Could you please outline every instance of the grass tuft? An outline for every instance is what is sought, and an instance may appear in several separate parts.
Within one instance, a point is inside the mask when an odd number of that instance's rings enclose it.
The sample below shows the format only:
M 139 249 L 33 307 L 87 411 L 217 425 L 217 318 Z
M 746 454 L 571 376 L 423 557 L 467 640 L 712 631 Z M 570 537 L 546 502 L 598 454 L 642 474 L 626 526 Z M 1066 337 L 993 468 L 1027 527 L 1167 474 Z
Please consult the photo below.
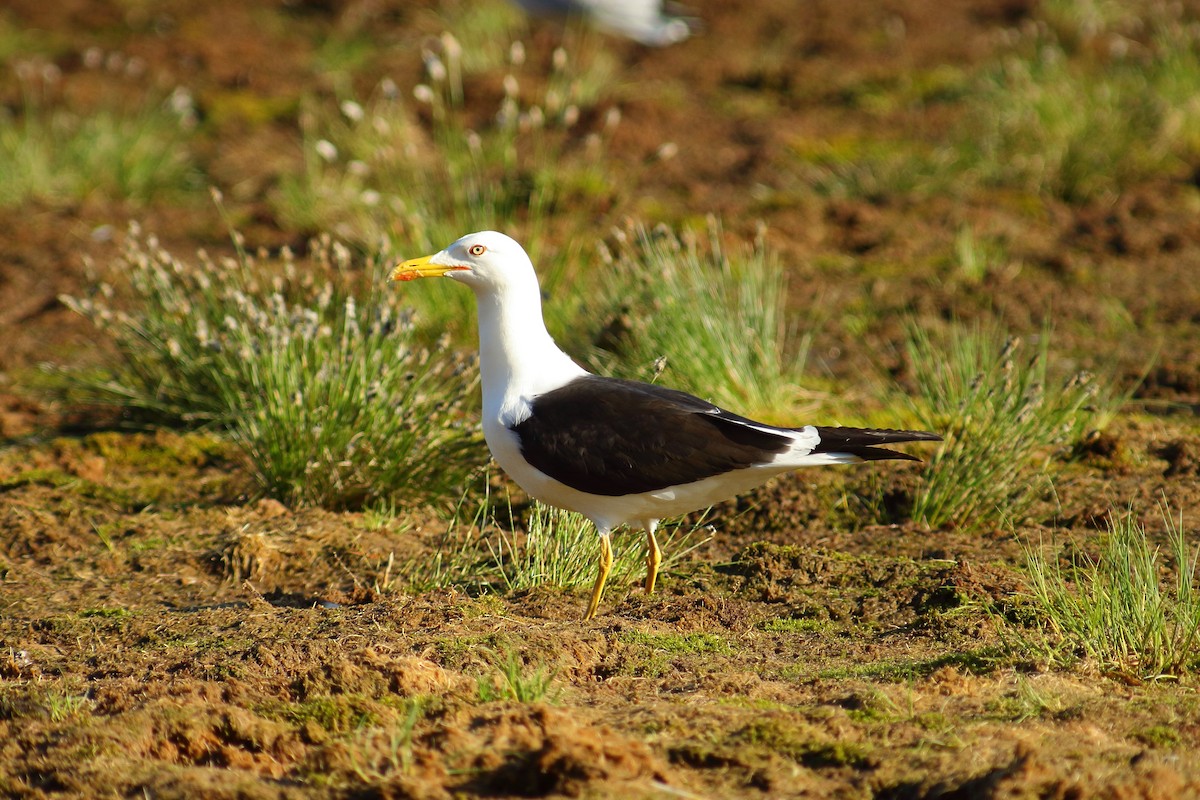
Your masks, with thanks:
M 1034 26 L 1018 43 L 1018 52 L 984 73 L 961 130 L 964 171 L 986 183 L 1014 186 L 1036 193 L 1047 193 L 1074 203 L 1113 197 L 1137 182 L 1178 172 L 1200 151 L 1200 105 L 1194 89 L 1200 82 L 1200 30 L 1170 17 L 1166 6 L 1142 22 L 1148 33 L 1145 46 L 1129 46 L 1130 39 L 1113 36 L 1127 46 L 1113 47 L 1104 59 L 1071 53 L 1061 37 L 1045 26 Z
M 611 84 L 612 65 L 597 57 L 575 58 L 562 49 L 544 75 L 525 64 L 524 48 L 513 42 L 508 73 L 494 114 L 481 120 L 467 105 L 465 75 L 472 72 L 470 54 L 448 33 L 423 50 L 424 82 L 403 89 L 390 79 L 384 79 L 370 97 L 344 97 L 338 102 L 312 100 L 301 115 L 305 170 L 283 180 L 273 200 L 284 223 L 311 231 L 326 230 L 365 248 L 434 250 L 468 231 L 508 227 L 521 220 L 528 240 L 533 238 L 558 199 L 596 192 L 609 195 L 597 161 L 614 127 L 589 112 L 603 100 L 603 89 Z
M 543 586 L 574 588 L 590 585 L 595 580 L 600 544 L 594 525 L 582 515 L 533 501 L 523 512 L 515 508 L 508 497 L 498 504 L 492 498 L 490 484 L 486 478 L 482 496 L 465 492 L 433 559 L 404 565 L 409 590 L 420 591 L 447 586 L 464 586 L 480 590 L 520 591 Z M 656 535 L 663 552 L 660 575 L 684 561 L 688 554 L 708 541 L 712 534 L 703 514 L 675 523 L 661 524 Z M 609 586 L 637 579 L 644 575 L 647 552 L 644 533 L 640 531 L 626 535 L 614 534 L 613 563 Z
M 767 249 L 761 234 L 752 249 L 726 254 L 717 222 L 710 220 L 706 239 L 687 231 L 680 236 L 664 228 L 618 232 L 619 250 L 605 269 L 603 329 L 598 337 L 598 346 L 614 353 L 620 362 L 613 370 L 629 377 L 654 380 L 665 370 L 670 384 L 754 418 L 789 418 L 812 407 L 813 397 L 801 388 L 811 337 L 787 323 L 785 273 L 777 259 Z
M 464 413 L 474 381 L 472 368 L 448 352 L 418 345 L 409 313 L 397 305 L 396 295 L 377 288 L 382 275 L 370 275 L 361 302 L 352 288 L 365 277 L 350 272 L 348 251 L 326 239 L 315 243 L 314 264 L 301 266 L 285 251 L 279 264 L 261 263 L 248 255 L 216 261 L 201 253 L 194 263 L 184 262 L 134 232 L 120 266 L 130 279 L 133 303 L 129 312 L 115 310 L 112 288 L 102 285 L 96 297 L 63 299 L 113 339 L 119 357 L 110 375 L 98 378 L 81 375 L 67 376 L 93 401 L 114 404 L 153 419 L 187 425 L 211 425 L 224 430 L 243 452 L 263 493 L 282 499 L 344 509 L 397 501 L 438 501 L 455 496 L 480 456 L 475 434 Z
M 198 186 L 200 172 L 191 154 L 191 107 L 188 95 L 178 93 L 165 100 L 143 99 L 143 107 L 129 109 L 106 107 L 81 111 L 69 107 L 57 98 L 58 69 L 49 66 L 41 70 L 50 76 L 38 80 L 25 74 L 33 68 L 24 64 L 16 73 L 22 77 L 23 103 L 17 112 L 0 107 L 0 207 L 16 207 L 33 201 L 53 205 L 75 204 L 93 195 L 145 204 L 172 192 L 179 194 Z
M 911 517 L 934 528 L 949 523 L 968 528 L 981 528 L 1020 517 L 1049 485 L 1046 467 L 1053 449 L 1077 438 L 1089 424 L 1122 401 L 1115 393 L 1101 391 L 1088 373 L 1080 373 L 1062 382 L 1049 375 L 1049 333 L 1042 333 L 1031 354 L 1019 338 L 1007 337 L 997 329 L 955 327 L 944 340 L 936 342 L 925 330 L 910 324 L 905 347 L 916 378 L 918 397 L 910 403 L 922 427 L 944 434 L 945 441 L 932 458 L 912 503 Z
M 599 542 L 595 526 L 581 514 L 552 507 L 536 501 L 531 504 L 521 526 L 524 535 L 510 534 L 501 528 L 497 545 L 488 545 L 495 567 L 507 590 L 512 591 L 547 585 L 563 588 L 571 588 L 591 585 L 596 576 Z M 667 571 L 708 540 L 710 529 L 703 525 L 703 514 L 698 522 L 662 525 L 655 534 L 663 551 L 662 573 Z M 626 582 L 644 574 L 647 552 L 644 532 L 639 531 L 628 534 L 615 542 L 611 581 Z M 636 541 L 630 546 L 619 540 L 631 537 Z
M 1200 552 L 1190 547 L 1184 534 L 1182 513 L 1174 518 L 1165 502 L 1159 507 L 1167 530 L 1171 578 L 1162 580 L 1168 566 L 1148 540 L 1144 527 L 1131 512 L 1110 515 L 1107 541 L 1095 562 L 1064 564 L 1047 558 L 1040 549 L 1026 547 L 1025 554 L 1030 583 L 1029 593 L 1047 637 L 1032 645 L 1052 661 L 1064 665 L 1083 657 L 1095 663 L 1101 670 L 1144 679 L 1177 678 L 1200 667 L 1200 590 L 1196 584 Z
M 558 671 L 543 665 L 533 668 L 527 667 L 519 654 L 505 649 L 502 653 L 488 650 L 495 672 L 477 678 L 477 691 L 480 702 L 509 700 L 523 703 L 552 702 L 557 695 L 552 689 Z

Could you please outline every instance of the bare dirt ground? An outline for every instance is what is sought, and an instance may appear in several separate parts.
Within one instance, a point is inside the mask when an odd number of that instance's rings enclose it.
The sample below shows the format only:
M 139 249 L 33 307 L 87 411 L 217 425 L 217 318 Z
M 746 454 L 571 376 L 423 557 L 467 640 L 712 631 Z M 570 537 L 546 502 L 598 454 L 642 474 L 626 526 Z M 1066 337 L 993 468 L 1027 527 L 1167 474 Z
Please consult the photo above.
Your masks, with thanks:
M 584 596 L 555 590 L 491 594 L 388 591 L 389 565 L 433 556 L 445 519 L 414 508 L 395 518 L 291 508 L 251 496 L 251 483 L 228 445 L 201 433 L 121 431 L 113 415 L 48 403 L 33 390 L 39 363 L 96 364 L 105 346 L 56 296 L 87 291 L 85 259 L 110 264 L 126 220 L 134 218 L 179 249 L 224 248 L 225 230 L 203 191 L 178 203 L 141 207 L 90 200 L 72 206 L 0 210 L 0 659 L 0 795 L 15 797 L 597 797 L 1176 798 L 1200 795 L 1200 704 L 1194 679 L 1147 684 L 1087 668 L 1059 672 L 1009 656 L 997 617 L 1021 590 L 1021 542 L 1059 537 L 1090 548 L 1108 510 L 1134 504 L 1155 534 L 1154 500 L 1167 495 L 1194 532 L 1200 493 L 1200 217 L 1191 203 L 1196 173 L 1161 179 L 1100 204 L 1044 204 L 1034 213 L 1002 191 L 960 199 L 784 200 L 795 142 L 887 126 L 910 137 L 946 124 L 937 109 L 873 111 L 852 100 L 860 88 L 942 65 L 964 68 L 994 55 L 1005 31 L 1034 17 L 1037 4 L 1008 0 L 692 2 L 705 27 L 695 40 L 660 52 L 608 40 L 620 59 L 622 120 L 611 161 L 628 165 L 615 184 L 611 222 L 626 214 L 673 220 L 719 214 L 731 236 L 749 236 L 759 219 L 791 268 L 794 307 L 843 311 L 868 298 L 880 312 L 862 335 L 822 332 L 813 353 L 832 380 L 849 380 L 867 357 L 889 363 L 902 311 L 923 318 L 995 319 L 1028 334 L 1052 317 L 1062 357 L 1083 366 L 1108 358 L 1127 382 L 1158 357 L 1130 406 L 1091 447 L 1069 455 L 1064 479 L 1016 533 L 835 526 L 825 512 L 847 478 L 831 472 L 797 474 L 715 511 L 716 536 L 646 598 L 635 586 L 612 586 L 597 620 L 579 623 Z M 377 50 L 362 80 L 420 74 L 419 42 L 442 29 L 432 3 L 14 0 L 2 15 L 58 44 L 54 60 L 84 99 L 129 90 L 130 77 L 83 66 L 89 46 L 139 62 L 137 85 L 189 85 L 203 109 L 225 108 L 234 95 L 294 104 L 312 87 L 314 54 L 330 31 L 357 33 Z M 304 239 L 278 225 L 264 199 L 280 175 L 302 166 L 294 115 L 260 124 L 235 116 L 212 128 L 203 169 L 229 195 L 249 242 L 271 247 Z M 944 281 L 929 264 L 965 223 L 1006 238 L 1019 266 L 970 287 Z M 479 686 L 506 653 L 554 675 L 546 700 L 481 702 Z M 530 29 L 531 58 L 548 58 L 560 31 L 542 23 Z M 665 141 L 679 146 L 675 158 L 644 168 Z M 10 81 L 3 102 L 20 100 Z

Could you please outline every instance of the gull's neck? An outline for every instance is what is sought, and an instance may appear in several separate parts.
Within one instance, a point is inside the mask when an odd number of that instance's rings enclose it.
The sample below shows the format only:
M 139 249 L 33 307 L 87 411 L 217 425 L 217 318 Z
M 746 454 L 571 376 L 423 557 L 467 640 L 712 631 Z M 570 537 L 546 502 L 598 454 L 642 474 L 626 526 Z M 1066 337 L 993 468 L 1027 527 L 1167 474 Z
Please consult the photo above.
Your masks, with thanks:
M 537 284 L 509 287 L 503 292 L 477 292 L 481 376 L 485 413 L 499 414 L 506 408 L 513 408 L 538 394 L 558 387 L 587 373 L 556 345 L 545 327 Z

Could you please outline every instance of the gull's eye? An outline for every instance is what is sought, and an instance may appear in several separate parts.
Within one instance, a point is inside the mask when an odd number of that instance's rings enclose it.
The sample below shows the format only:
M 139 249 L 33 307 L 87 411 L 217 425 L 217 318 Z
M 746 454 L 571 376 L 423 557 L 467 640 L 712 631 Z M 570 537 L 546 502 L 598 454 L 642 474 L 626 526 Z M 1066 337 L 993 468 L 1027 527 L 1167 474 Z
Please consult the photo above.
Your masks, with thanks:
M 486 246 L 480 244 L 476 244 L 469 247 L 468 251 L 470 255 L 478 257 L 484 254 L 487 250 Z

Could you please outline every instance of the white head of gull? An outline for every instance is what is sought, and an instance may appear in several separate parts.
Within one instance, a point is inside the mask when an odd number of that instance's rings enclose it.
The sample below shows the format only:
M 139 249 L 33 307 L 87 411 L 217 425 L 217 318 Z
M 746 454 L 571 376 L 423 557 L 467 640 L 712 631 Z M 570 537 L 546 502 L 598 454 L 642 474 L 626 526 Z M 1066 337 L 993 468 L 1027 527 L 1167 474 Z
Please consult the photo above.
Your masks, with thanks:
M 702 509 L 760 485 L 776 475 L 802 467 L 888 459 L 919 460 L 880 445 L 941 439 L 935 434 L 918 431 L 813 426 L 782 428 L 745 418 L 686 393 L 646 383 L 597 376 L 582 368 L 557 346 L 544 326 L 539 286 L 531 260 L 518 242 L 503 233 L 487 231 L 466 235 L 438 253 L 398 264 L 390 275 L 396 281 L 439 276 L 463 283 L 475 292 L 478 308 L 484 435 L 494 459 L 525 492 L 544 503 L 579 512 L 595 523 L 601 542 L 599 570 L 585 619 L 595 615 L 612 562 L 610 532 L 625 523 L 646 530 L 648 547 L 646 591 L 653 591 L 662 554 L 654 535 L 658 520 Z

